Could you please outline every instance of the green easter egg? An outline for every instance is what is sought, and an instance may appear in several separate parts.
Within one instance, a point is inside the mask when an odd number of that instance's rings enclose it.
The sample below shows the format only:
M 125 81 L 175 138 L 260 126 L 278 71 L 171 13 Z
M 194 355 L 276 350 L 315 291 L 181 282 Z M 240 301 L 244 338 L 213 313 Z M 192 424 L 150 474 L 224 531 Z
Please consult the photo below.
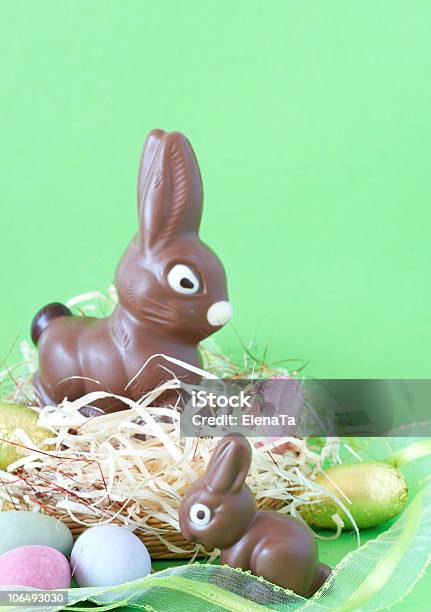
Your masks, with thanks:
M 359 528 L 366 528 L 373 527 L 399 515 L 405 506 L 408 498 L 408 490 L 406 481 L 399 470 L 385 463 L 379 462 L 360 462 L 353 464 L 343 464 L 332 467 L 317 476 L 315 482 L 329 491 L 337 495 L 343 502 L 350 512 Z M 319 502 L 301 506 L 300 511 L 307 523 L 320 528 L 335 529 L 336 525 L 332 517 L 336 513 L 343 519 L 344 529 L 353 529 L 352 523 L 341 508 L 330 498 L 319 494 L 316 498 Z M 351 504 L 341 495 L 340 490 L 347 497 Z
M 28 511 L 5 511 L 0 513 L 0 555 L 15 548 L 28 545 L 43 545 L 52 547 L 61 552 L 67 557 L 70 555 L 73 543 L 72 533 L 66 525 L 60 521 L 52 517 L 39 513 Z
M 0 470 L 6 470 L 8 466 L 15 461 L 23 454 L 21 448 L 16 444 L 23 444 L 17 435 L 17 429 L 23 430 L 38 449 L 44 440 L 51 435 L 49 431 L 38 426 L 38 413 L 34 410 L 28 407 L 0 402 Z

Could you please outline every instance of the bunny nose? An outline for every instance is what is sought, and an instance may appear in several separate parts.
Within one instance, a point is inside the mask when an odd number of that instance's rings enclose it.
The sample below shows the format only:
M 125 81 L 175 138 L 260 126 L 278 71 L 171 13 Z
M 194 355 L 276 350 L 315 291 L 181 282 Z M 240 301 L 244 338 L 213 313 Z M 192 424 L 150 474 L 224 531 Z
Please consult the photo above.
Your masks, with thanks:
M 222 326 L 226 324 L 231 318 L 233 312 L 232 307 L 229 302 L 225 301 L 220 301 L 211 305 L 207 313 L 207 319 L 210 325 L 215 326 Z

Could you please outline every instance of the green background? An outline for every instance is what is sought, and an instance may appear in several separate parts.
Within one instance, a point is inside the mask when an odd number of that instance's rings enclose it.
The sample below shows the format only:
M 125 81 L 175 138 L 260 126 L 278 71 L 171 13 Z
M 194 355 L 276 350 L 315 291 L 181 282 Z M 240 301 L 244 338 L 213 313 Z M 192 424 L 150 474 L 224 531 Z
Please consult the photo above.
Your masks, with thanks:
M 0 105 L 1 305 L 0 356 L 7 356 L 16 339 L 26 337 L 32 316 L 42 304 L 103 287 L 110 283 L 115 265 L 136 227 L 135 183 L 140 150 L 147 133 L 153 127 L 182 130 L 189 136 L 201 164 L 206 195 L 202 237 L 220 254 L 226 266 L 235 313 L 233 324 L 245 342 L 255 337 L 261 349 L 269 341 L 271 358 L 298 357 L 309 361 L 308 372 L 319 377 L 429 377 L 431 369 L 430 247 L 431 35 L 431 5 L 429 0 L 342 0 L 94 1 L 0 0 L 0 34 L 1 82 Z M 232 326 L 217 336 L 226 351 L 239 349 Z M 427 579 L 411 595 L 412 606 L 423 600 Z M 8 361 L 18 356 L 16 344 Z

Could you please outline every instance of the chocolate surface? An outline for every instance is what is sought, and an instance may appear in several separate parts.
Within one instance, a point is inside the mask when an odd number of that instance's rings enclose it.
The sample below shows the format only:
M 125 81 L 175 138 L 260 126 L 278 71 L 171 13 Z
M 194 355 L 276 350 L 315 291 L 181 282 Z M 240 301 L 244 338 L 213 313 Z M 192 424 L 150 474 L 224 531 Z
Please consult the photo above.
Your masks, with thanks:
M 251 446 L 244 436 L 229 434 L 222 439 L 214 450 L 204 476 L 189 489 L 181 503 L 179 511 L 180 530 L 187 541 L 200 543 L 208 550 L 221 549 L 221 563 L 253 573 L 305 597 L 311 596 L 321 587 L 332 571 L 328 566 L 319 562 L 318 552 L 314 534 L 305 523 L 290 516 L 274 512 L 257 511 L 254 497 L 245 482 L 251 462 Z
M 66 398 L 73 400 L 91 391 L 106 391 L 137 400 L 165 380 L 172 378 L 172 372 L 182 379 L 194 379 L 186 369 L 163 360 L 159 355 L 164 354 L 197 366 L 202 365 L 197 348 L 199 342 L 219 329 L 231 318 L 231 307 L 227 300 L 226 276 L 222 265 L 217 257 L 200 239 L 198 234 L 202 211 L 203 193 L 200 172 L 192 147 L 185 136 L 177 132 L 168 133 L 154 129 L 148 136 L 142 154 L 138 180 L 138 205 L 139 231 L 127 248 L 116 270 L 115 279 L 119 302 L 111 316 L 102 319 L 90 317 L 72 316 L 66 307 L 60 304 L 50 304 L 37 313 L 32 324 L 32 337 L 39 350 L 39 371 L 34 380 L 35 391 L 41 403 L 57 404 Z M 127 407 L 116 398 L 106 398 L 93 403 L 107 413 Z M 143 365 L 154 356 L 138 377 Z

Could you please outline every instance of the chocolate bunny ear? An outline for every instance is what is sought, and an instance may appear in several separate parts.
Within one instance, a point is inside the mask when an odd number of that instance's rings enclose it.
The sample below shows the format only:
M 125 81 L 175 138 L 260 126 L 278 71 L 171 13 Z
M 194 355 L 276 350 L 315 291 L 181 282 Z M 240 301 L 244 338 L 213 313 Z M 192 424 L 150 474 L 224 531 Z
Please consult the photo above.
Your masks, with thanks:
M 221 494 L 238 491 L 243 485 L 247 476 L 251 461 L 251 448 L 246 438 L 240 435 L 233 435 L 229 434 L 221 440 L 213 452 L 204 478 L 207 488 L 214 493 Z
M 142 154 L 138 185 L 138 210 L 140 225 L 140 242 L 143 250 L 163 245 L 174 236 L 198 233 L 202 211 L 202 184 L 198 165 L 190 144 L 185 136 L 177 132 L 167 133 L 160 130 L 153 130 L 148 137 Z

